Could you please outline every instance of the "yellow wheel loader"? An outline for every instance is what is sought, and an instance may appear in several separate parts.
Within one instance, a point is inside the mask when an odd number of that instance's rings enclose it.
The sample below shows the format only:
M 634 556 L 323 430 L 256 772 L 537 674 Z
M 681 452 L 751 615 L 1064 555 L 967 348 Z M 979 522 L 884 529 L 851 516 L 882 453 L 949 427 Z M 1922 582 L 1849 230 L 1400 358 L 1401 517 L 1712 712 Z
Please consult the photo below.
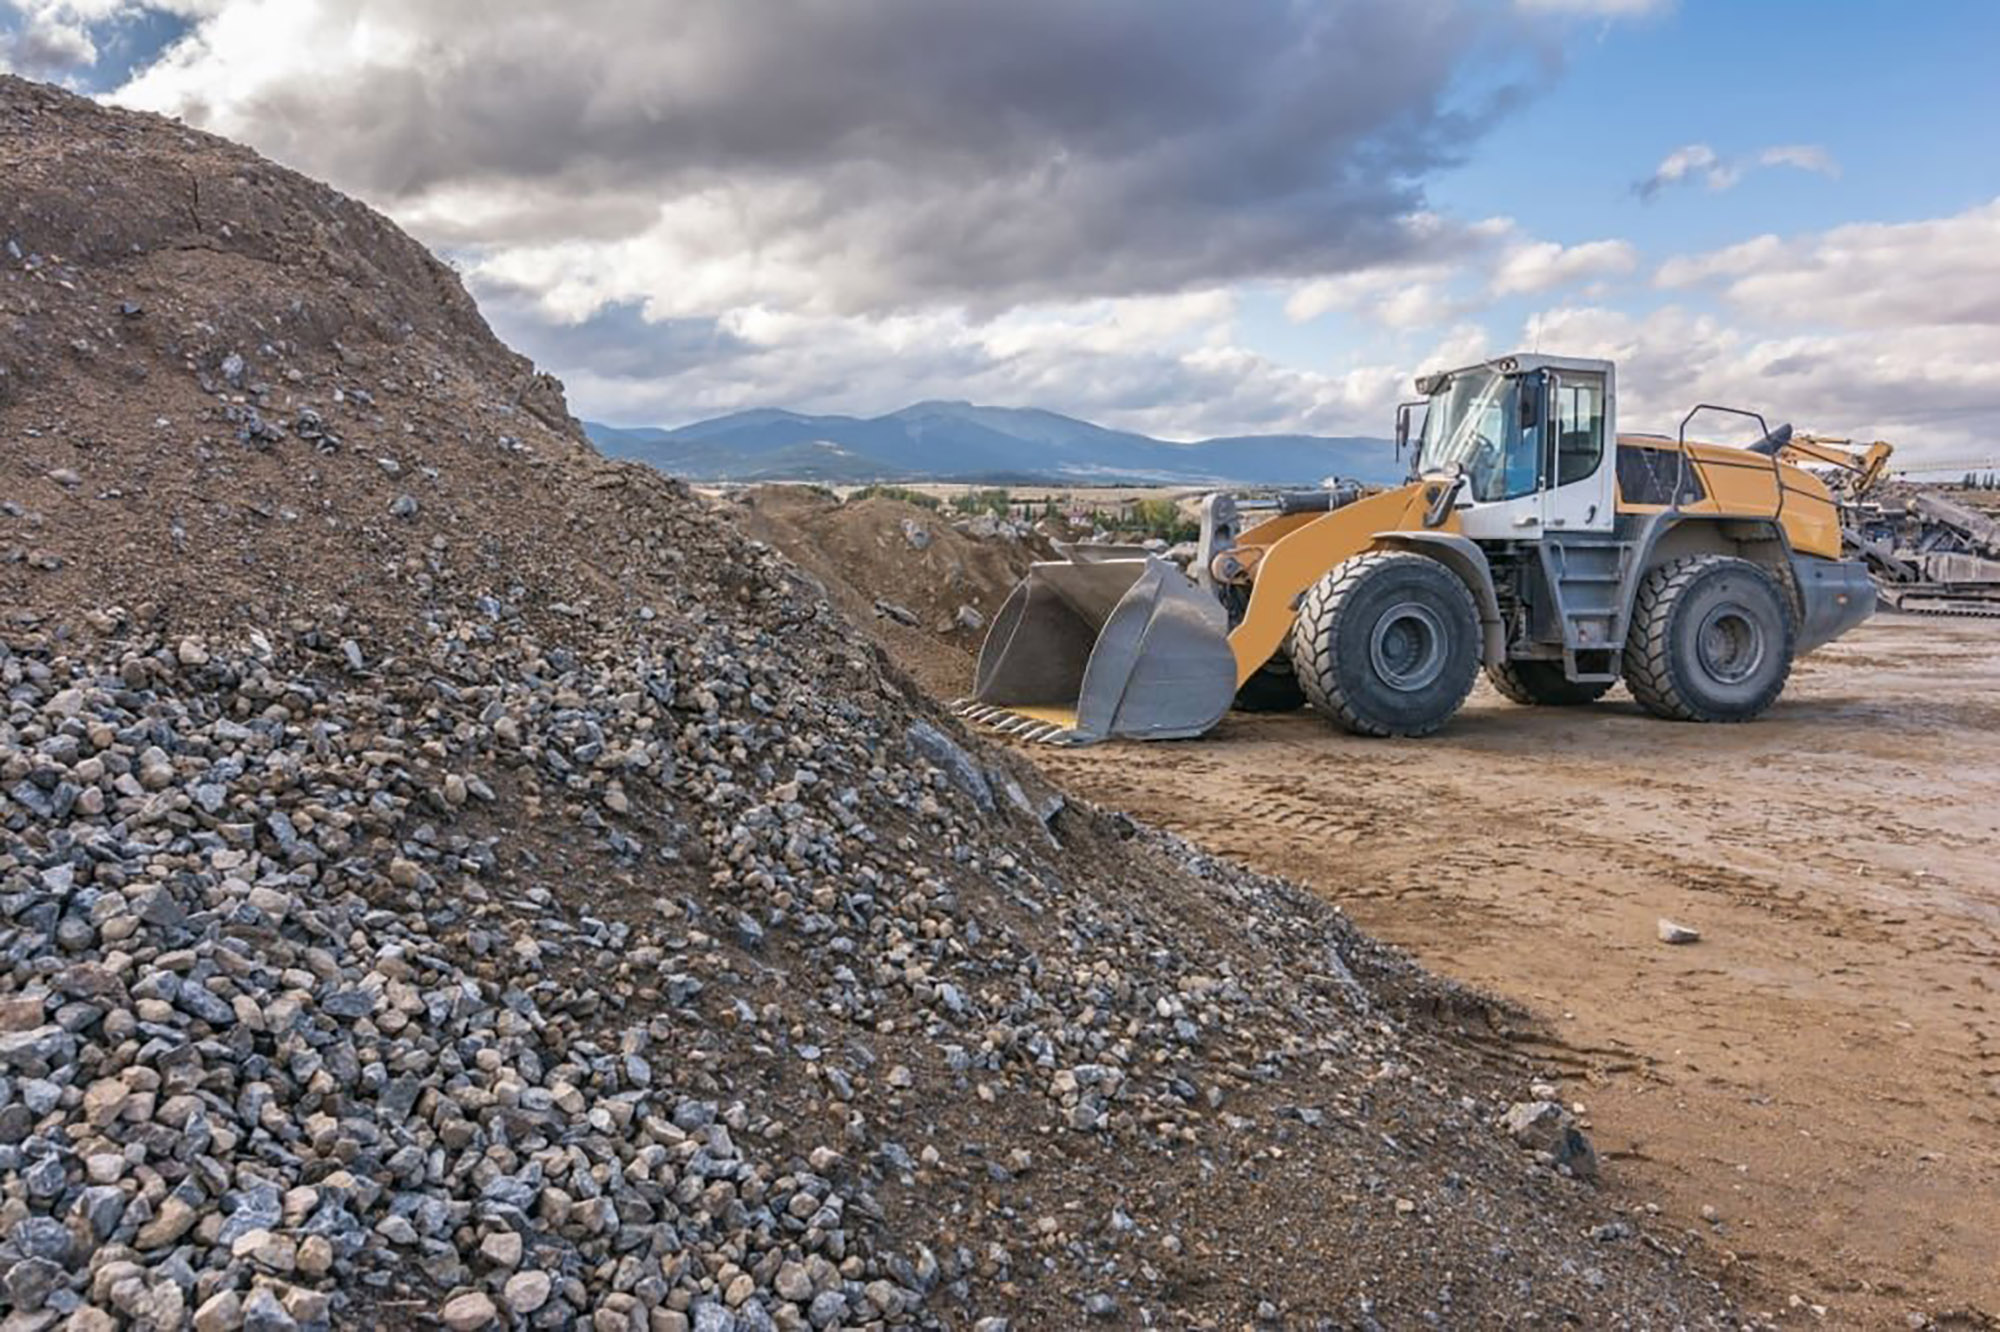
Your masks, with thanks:
M 1520 354 L 1418 379 L 1421 400 L 1398 411 L 1397 446 L 1415 445 L 1409 482 L 1378 494 L 1347 487 L 1250 499 L 1214 494 L 1204 501 L 1200 542 L 1189 570 L 1131 548 L 1071 547 L 1065 559 L 1036 564 L 997 614 L 979 656 L 973 693 L 958 706 L 967 717 L 1029 738 L 1062 743 L 1199 736 L 1229 711 L 1311 707 L 1346 730 L 1372 736 L 1421 736 L 1439 729 L 1457 712 L 1482 667 L 1501 694 L 1520 703 L 1563 706 L 1592 702 L 1620 680 L 1649 712 L 1681 721 L 1746 721 L 1767 710 L 1782 690 L 1796 655 L 1832 640 L 1869 616 L 1877 599 L 1864 564 L 1842 559 L 1840 516 L 1825 483 L 1784 459 L 1791 429 L 1769 430 L 1756 414 L 1705 404 L 1690 412 L 1677 437 L 1616 434 L 1616 370 L 1610 361 Z M 1687 424 L 1702 412 L 1728 412 L 1755 422 L 1762 437 L 1745 448 L 1688 442 Z

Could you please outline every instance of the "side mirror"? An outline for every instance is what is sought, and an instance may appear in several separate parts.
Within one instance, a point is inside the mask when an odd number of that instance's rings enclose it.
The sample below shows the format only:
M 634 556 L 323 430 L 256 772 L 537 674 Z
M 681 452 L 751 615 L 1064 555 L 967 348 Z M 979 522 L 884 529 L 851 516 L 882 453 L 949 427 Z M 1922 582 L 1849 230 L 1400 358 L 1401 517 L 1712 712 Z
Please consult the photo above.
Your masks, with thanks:
M 1396 456 L 1399 461 L 1405 447 L 1411 444 L 1413 421 L 1413 412 L 1418 408 L 1428 409 L 1430 404 L 1428 399 L 1413 400 L 1399 403 L 1397 410 L 1395 440 Z
M 1520 428 L 1525 431 L 1534 427 L 1540 423 L 1542 412 L 1542 404 L 1547 391 L 1547 378 L 1545 372 L 1536 372 L 1522 376 L 1520 381 L 1519 418 Z

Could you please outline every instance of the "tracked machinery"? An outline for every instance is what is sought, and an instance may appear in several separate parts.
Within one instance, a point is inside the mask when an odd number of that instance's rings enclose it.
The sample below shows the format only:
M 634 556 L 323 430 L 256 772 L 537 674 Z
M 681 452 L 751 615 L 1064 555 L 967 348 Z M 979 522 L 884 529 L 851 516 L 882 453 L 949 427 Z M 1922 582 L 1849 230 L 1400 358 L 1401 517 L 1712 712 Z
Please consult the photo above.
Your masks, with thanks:
M 1874 578 L 1882 606 L 1911 614 L 2000 617 L 2000 521 L 1937 492 L 1925 490 L 1899 500 L 1882 500 L 1880 483 L 1887 479 L 1892 446 L 1880 440 L 1870 443 L 1798 434 L 1785 443 L 1778 457 L 1813 470 L 1826 480 L 1840 505 L 1844 543 L 1850 554 L 1864 562 Z
M 1611 361 L 1521 354 L 1418 379 L 1419 400 L 1398 411 L 1397 448 L 1415 447 L 1409 481 L 1375 494 L 1351 486 L 1249 499 L 1219 493 L 1204 500 L 1199 544 L 1189 572 L 1144 551 L 1081 546 L 1033 567 L 996 616 L 979 656 L 973 692 L 958 705 L 969 718 L 1024 737 L 1057 743 L 1200 736 L 1230 711 L 1312 707 L 1345 730 L 1372 736 L 1424 736 L 1455 715 L 1482 668 L 1501 693 L 1522 704 L 1571 705 L 1594 701 L 1621 679 L 1649 712 L 1679 721 L 1747 721 L 1778 698 L 1796 658 L 1864 621 L 1877 601 L 1865 564 L 1843 557 L 1840 512 L 1825 482 L 1779 456 L 1792 437 L 1750 413 L 1706 404 L 1689 413 L 1677 436 L 1618 435 L 1616 371 Z M 1756 423 L 1759 440 L 1743 448 L 1688 441 L 1688 425 L 1702 413 L 1729 413 Z
M 1881 504 L 1858 509 L 1849 530 L 1849 542 L 1868 560 L 1884 604 L 1912 614 L 2000 617 L 2000 523 L 1990 516 L 1938 493 L 1920 492 L 1897 509 Z

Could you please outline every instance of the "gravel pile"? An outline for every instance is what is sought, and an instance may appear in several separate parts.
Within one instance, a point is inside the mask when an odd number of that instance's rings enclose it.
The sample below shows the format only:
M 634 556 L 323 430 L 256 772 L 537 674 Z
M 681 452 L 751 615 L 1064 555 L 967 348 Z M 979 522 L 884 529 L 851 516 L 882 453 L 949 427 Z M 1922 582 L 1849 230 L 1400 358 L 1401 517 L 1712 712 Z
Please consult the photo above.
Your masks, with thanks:
M 1360 938 L 1330 906 L 1060 794 L 950 721 L 792 565 L 668 480 L 589 452 L 553 385 L 495 342 L 447 271 L 372 213 L 218 140 L 0 76 L 0 314 L 0 557 L 0 1328 L 381 1326 L 661 1329 L 1119 1325 L 1730 1324 L 1723 1297 L 1615 1194 L 1550 1087 L 1535 1090 L 1504 1046 L 1506 1015 Z

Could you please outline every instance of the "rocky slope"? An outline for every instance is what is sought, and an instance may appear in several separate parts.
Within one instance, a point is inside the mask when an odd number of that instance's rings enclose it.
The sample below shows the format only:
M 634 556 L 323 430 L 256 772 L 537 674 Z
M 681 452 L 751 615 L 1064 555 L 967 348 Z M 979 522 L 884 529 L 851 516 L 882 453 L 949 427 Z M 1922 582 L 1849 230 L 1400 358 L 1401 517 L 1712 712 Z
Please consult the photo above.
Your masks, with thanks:
M 1595 1164 L 1558 1105 L 1530 1102 L 1524 1073 L 1493 1037 L 1505 1017 L 1360 938 L 1326 904 L 1055 793 L 954 726 L 789 564 L 664 478 L 589 450 L 552 383 L 496 342 L 449 271 L 369 210 L 212 137 L 0 76 L 0 1010 L 0 1301 L 7 1329 L 419 1325 L 698 1329 L 902 1326 L 1535 1324 L 1725 1325 L 1733 1318 L 1713 1286 L 1590 1176 Z

